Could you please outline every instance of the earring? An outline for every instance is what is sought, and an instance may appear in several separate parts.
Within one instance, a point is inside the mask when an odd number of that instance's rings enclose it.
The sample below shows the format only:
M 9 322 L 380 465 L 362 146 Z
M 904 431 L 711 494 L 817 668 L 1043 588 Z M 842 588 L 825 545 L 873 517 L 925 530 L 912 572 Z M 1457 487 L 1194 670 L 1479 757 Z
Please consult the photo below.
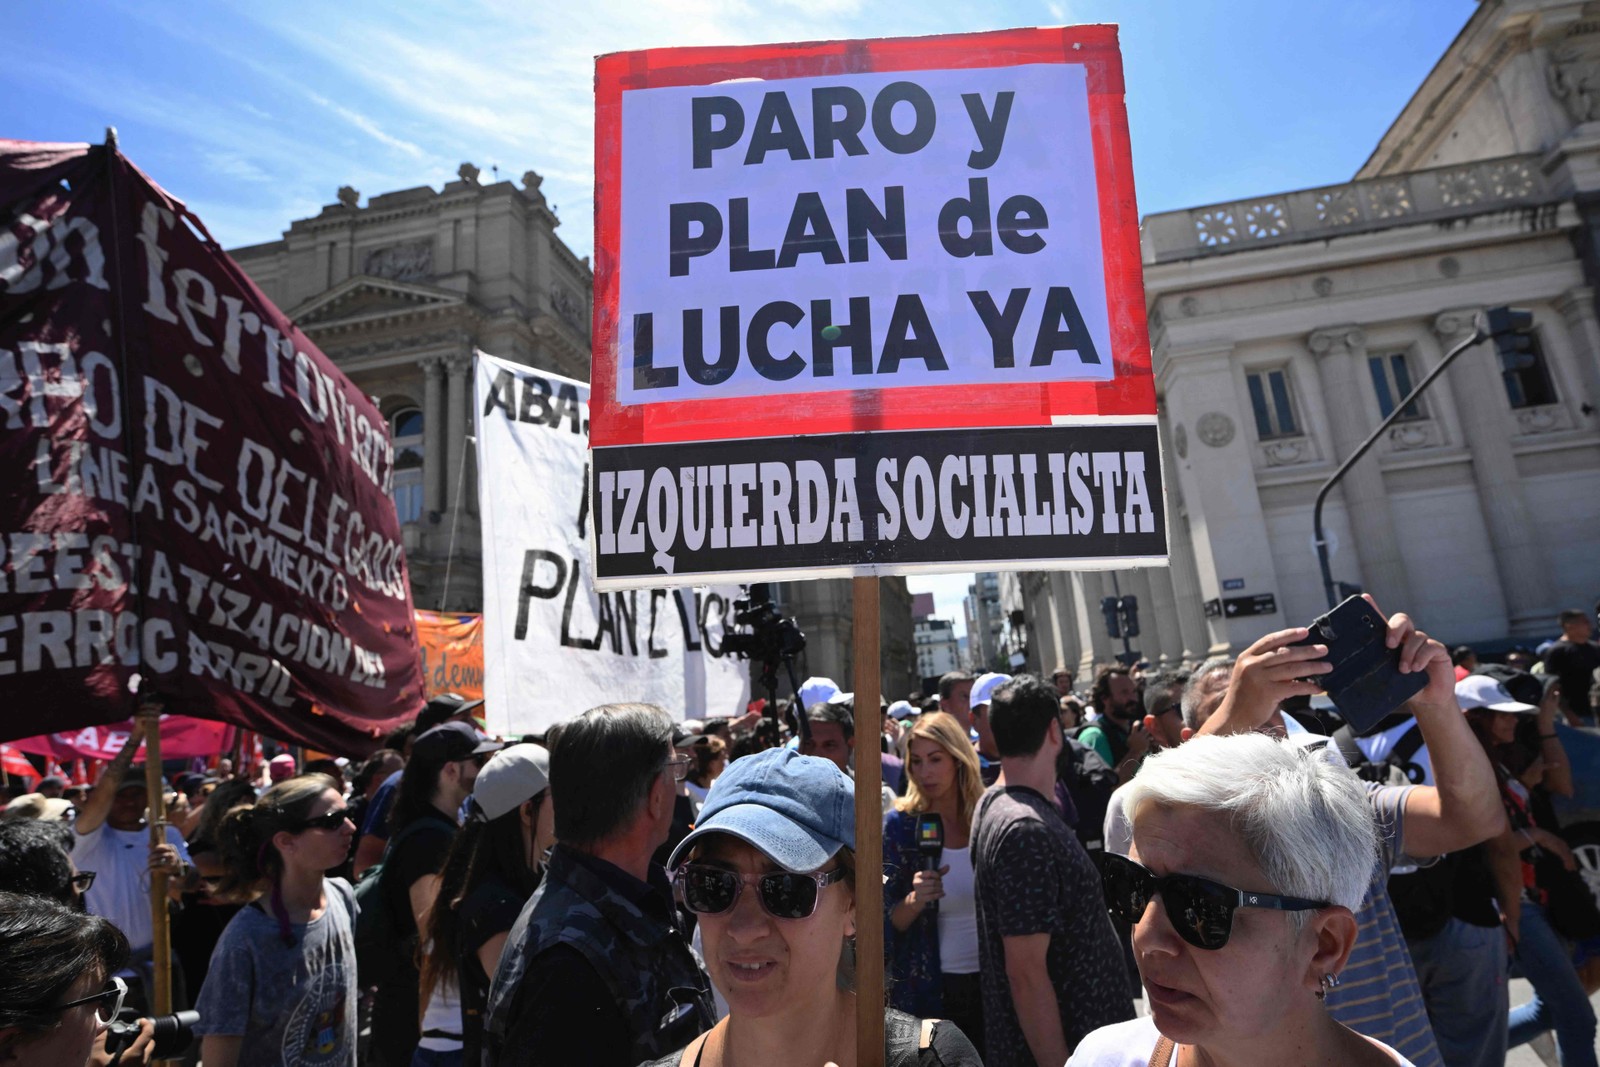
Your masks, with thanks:
M 1330 973 L 1321 977 L 1316 995 L 1319 1000 L 1325 1001 L 1328 993 L 1340 985 L 1339 975 Z

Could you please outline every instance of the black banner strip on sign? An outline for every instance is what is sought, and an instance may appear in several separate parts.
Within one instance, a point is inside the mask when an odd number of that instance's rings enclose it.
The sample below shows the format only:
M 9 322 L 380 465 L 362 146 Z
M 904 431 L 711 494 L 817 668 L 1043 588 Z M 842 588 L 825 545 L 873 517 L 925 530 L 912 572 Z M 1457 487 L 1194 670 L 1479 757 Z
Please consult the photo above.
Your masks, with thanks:
M 1164 503 L 1155 425 L 1092 426 L 885 432 L 600 448 L 593 450 L 592 490 L 597 582 L 636 583 L 640 579 L 817 571 L 879 573 L 958 564 L 1162 559 L 1166 554 Z

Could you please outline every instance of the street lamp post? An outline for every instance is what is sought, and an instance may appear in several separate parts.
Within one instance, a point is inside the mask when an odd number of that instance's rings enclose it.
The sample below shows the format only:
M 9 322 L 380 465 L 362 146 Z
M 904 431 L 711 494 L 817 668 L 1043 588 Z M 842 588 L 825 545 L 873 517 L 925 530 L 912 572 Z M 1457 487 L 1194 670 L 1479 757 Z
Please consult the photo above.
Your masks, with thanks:
M 1518 366 L 1516 352 L 1531 328 L 1531 313 L 1497 306 L 1476 322 L 1474 333 L 1451 349 L 1434 369 L 1421 380 L 1413 390 L 1397 403 L 1385 419 L 1321 486 L 1316 497 L 1313 512 L 1314 541 L 1328 606 L 1335 607 L 1338 602 L 1338 585 L 1332 576 L 1328 544 L 1322 521 L 1323 507 L 1330 491 L 1379 438 L 1459 355 L 1475 345 L 1494 336 L 1502 350 L 1502 359 L 1510 369 Z

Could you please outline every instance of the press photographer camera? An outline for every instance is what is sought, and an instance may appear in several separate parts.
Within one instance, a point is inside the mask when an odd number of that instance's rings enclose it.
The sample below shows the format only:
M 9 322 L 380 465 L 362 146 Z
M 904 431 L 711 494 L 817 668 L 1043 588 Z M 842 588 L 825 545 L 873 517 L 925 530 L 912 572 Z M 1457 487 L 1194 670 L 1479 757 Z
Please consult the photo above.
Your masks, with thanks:
M 176 1058 L 188 1051 L 195 1038 L 193 1027 L 200 1021 L 199 1012 L 188 1010 L 149 1019 L 152 1035 L 148 1051 L 133 1048 L 143 1032 L 139 1019 L 125 1012 L 106 1029 L 103 1045 L 109 1065 Z

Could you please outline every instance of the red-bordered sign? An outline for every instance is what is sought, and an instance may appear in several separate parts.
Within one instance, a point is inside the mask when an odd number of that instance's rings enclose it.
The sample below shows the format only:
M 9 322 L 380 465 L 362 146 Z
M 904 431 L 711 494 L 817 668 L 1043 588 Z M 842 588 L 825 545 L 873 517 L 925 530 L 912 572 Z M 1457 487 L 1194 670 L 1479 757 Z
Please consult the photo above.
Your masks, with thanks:
M 1155 403 L 1142 283 L 1142 265 L 1117 31 L 1114 26 L 1085 26 L 915 38 L 731 47 L 661 49 L 603 56 L 596 63 L 596 257 L 591 445 L 597 447 L 886 430 L 1047 426 L 1054 423 L 1154 422 Z M 1068 381 L 971 385 L 943 385 L 877 389 L 856 387 L 794 395 L 621 404 L 617 389 L 622 280 L 620 266 L 623 193 L 623 116 L 625 93 L 751 79 L 773 82 L 803 77 L 1007 67 L 1029 64 L 1079 64 L 1086 78 L 1113 376 L 1106 382 Z

